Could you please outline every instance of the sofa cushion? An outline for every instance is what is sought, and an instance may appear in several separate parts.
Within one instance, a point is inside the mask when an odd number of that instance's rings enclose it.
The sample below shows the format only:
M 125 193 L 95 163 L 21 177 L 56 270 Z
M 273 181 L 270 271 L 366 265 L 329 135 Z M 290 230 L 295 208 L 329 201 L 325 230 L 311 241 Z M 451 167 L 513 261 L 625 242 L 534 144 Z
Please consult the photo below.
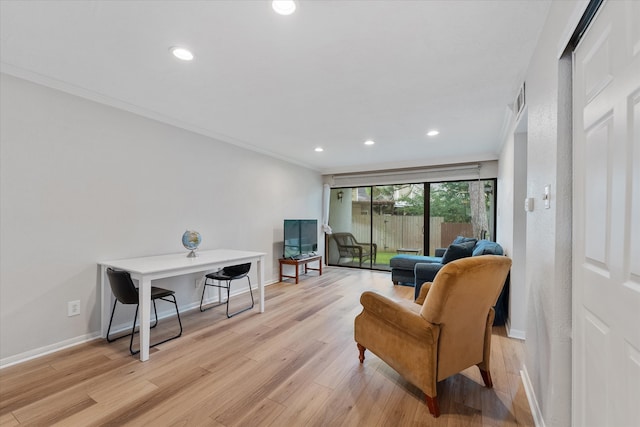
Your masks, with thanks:
M 485 255 L 504 255 L 503 248 L 498 243 L 487 240 L 481 240 L 476 243 L 474 250 L 473 248 L 472 256 Z
M 471 237 L 457 236 L 452 243 L 453 244 L 459 244 L 469 242 L 473 242 L 474 244 L 475 245 L 478 241 L 478 239 Z
M 416 255 L 407 255 L 403 254 L 394 256 L 390 260 L 390 267 L 398 269 L 402 269 L 409 270 L 413 273 L 414 267 L 416 263 L 440 263 L 443 258 L 437 257 L 424 256 Z
M 452 261 L 462 258 L 469 257 L 472 255 L 474 247 L 476 243 L 475 239 L 463 243 L 455 244 L 451 244 L 447 249 L 445 253 L 442 258 L 442 264 L 446 264 Z

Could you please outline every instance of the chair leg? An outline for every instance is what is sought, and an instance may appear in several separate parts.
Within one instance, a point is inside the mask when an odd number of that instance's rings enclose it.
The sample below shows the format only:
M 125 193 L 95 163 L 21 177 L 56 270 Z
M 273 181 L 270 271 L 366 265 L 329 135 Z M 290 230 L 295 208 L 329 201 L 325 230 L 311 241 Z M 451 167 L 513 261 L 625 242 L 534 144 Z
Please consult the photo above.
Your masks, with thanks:
M 207 278 L 205 278 L 203 288 L 200 305 L 200 311 L 203 312 L 210 308 L 212 308 L 211 307 L 204 309 L 203 308 L 203 303 L 205 292 L 208 285 L 206 284 Z
M 136 313 L 134 320 L 134 325 L 131 333 L 129 334 L 123 335 L 116 338 L 110 338 L 110 331 L 112 324 L 113 318 L 115 313 L 115 309 L 117 304 L 117 300 L 115 300 L 111 315 L 110 322 L 108 328 L 106 340 L 110 343 L 122 338 L 127 337 L 135 333 L 135 328 L 136 324 L 135 320 L 137 319 L 137 308 Z M 157 327 L 158 319 L 157 311 L 155 301 L 153 301 L 154 307 L 155 317 L 155 321 L 151 328 Z M 131 341 L 132 343 L 132 338 Z
M 229 314 L 229 310 L 230 292 L 230 286 L 231 280 L 227 280 L 229 281 L 226 281 L 226 289 L 227 293 L 226 306 L 226 314 L 227 318 L 229 318 L 233 316 Z
M 494 386 L 493 385 L 490 373 L 491 372 L 480 369 L 480 372 L 485 385 L 487 388 L 491 388 Z
M 108 336 L 110 335 L 110 330 L 112 325 L 112 321 L 114 316 L 115 310 L 117 303 L 117 298 L 114 302 L 114 303 L 109 324 L 106 338 L 109 343 L 113 342 L 118 339 L 123 337 L 117 337 L 119 338 L 112 339 Z
M 171 300 L 164 298 L 159 298 L 161 299 L 168 302 L 173 303 L 176 309 L 177 318 L 180 328 L 180 332 L 176 335 L 170 338 L 164 340 L 160 342 L 153 344 L 153 346 L 161 344 L 179 337 L 182 335 L 183 329 L 180 316 L 176 298 L 175 299 L 175 295 L 171 295 L 169 296 L 173 299 Z
M 363 363 L 365 359 L 365 355 L 364 355 L 366 348 L 359 343 L 357 343 L 357 347 L 359 351 L 359 359 L 360 363 Z
M 136 305 L 136 310 L 134 316 L 134 320 L 132 329 L 129 349 L 132 356 L 133 355 L 138 354 L 140 350 L 134 351 L 133 348 L 133 341 L 137 319 L 138 310 L 140 305 Z
M 156 304 L 155 300 L 152 300 L 154 309 L 155 317 L 155 321 L 151 327 L 150 325 L 150 328 L 154 328 L 157 326 L 158 322 L 158 316 L 157 311 Z
M 220 286 L 220 281 L 218 281 L 218 285 L 212 284 L 207 284 L 207 279 L 205 278 L 202 295 L 201 298 L 200 307 L 200 311 L 203 312 L 209 310 L 209 309 L 217 307 L 224 304 L 224 302 L 221 302 L 221 297 L 220 288 L 226 287 L 221 285 Z M 213 287 L 217 287 L 218 289 L 218 304 L 214 304 L 207 307 L 203 308 L 203 303 L 205 292 L 207 286 Z
M 228 318 L 230 318 L 238 314 L 251 309 L 254 307 L 254 299 L 252 291 L 251 284 L 249 276 L 246 276 L 248 280 L 251 299 L 251 305 L 247 307 L 230 314 L 229 311 L 230 289 L 230 287 L 231 281 L 228 281 L 227 286 L 227 309 L 226 314 Z
M 177 302 L 175 295 L 170 295 L 172 300 L 161 298 L 162 300 L 173 303 L 175 306 L 177 315 L 177 319 L 179 323 L 180 328 L 180 332 L 176 335 L 156 343 L 150 344 L 149 347 L 151 348 L 177 338 L 181 336 L 183 331 L 181 320 L 179 313 Z M 129 348 L 132 355 L 139 354 L 140 350 L 133 351 L 133 338 L 135 333 L 135 329 L 137 321 L 137 317 L 139 306 L 137 304 L 134 318 L 134 322 L 131 335 L 130 346 Z M 154 302 L 155 305 L 155 299 Z
M 432 397 L 427 395 L 426 396 L 426 401 L 428 408 L 433 417 L 436 418 L 440 416 L 439 404 L 438 406 L 437 396 Z

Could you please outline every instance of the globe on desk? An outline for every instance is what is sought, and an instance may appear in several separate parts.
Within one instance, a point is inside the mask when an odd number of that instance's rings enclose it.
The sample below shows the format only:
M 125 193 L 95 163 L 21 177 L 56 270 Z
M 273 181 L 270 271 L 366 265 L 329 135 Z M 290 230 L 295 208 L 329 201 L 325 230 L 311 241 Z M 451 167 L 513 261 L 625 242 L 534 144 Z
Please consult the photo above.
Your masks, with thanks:
M 197 257 L 196 251 L 202 240 L 200 233 L 196 231 L 192 230 L 188 230 L 183 233 L 182 240 L 183 246 L 190 251 L 187 257 Z

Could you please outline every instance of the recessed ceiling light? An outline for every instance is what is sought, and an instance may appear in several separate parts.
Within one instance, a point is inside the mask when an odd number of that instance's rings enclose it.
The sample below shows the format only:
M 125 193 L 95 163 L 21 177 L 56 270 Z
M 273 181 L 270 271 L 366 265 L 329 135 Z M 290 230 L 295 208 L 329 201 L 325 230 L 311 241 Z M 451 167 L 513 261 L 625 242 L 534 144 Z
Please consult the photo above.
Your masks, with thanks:
M 295 12 L 296 8 L 296 4 L 294 0 L 272 0 L 272 7 L 275 12 L 281 15 L 290 15 Z
M 317 152 L 322 152 L 325 150 L 321 147 L 316 147 L 315 150 Z
M 376 142 L 372 140 L 368 140 L 363 143 L 366 145 L 374 145 L 375 143 Z
M 184 48 L 178 47 L 170 47 L 170 52 L 177 58 L 185 61 L 189 61 L 193 60 L 194 56 L 190 51 Z
M 427 136 L 433 137 L 434 136 L 438 135 L 440 132 L 437 130 L 431 130 L 427 132 Z

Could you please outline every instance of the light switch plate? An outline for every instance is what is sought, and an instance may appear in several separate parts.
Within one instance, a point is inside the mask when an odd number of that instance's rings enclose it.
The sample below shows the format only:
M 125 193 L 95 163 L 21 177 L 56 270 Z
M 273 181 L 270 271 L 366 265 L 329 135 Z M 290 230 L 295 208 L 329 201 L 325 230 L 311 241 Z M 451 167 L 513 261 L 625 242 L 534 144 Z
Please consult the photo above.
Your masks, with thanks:
M 550 209 L 550 185 L 546 185 L 544 188 L 544 192 L 543 196 L 544 204 L 545 209 Z

